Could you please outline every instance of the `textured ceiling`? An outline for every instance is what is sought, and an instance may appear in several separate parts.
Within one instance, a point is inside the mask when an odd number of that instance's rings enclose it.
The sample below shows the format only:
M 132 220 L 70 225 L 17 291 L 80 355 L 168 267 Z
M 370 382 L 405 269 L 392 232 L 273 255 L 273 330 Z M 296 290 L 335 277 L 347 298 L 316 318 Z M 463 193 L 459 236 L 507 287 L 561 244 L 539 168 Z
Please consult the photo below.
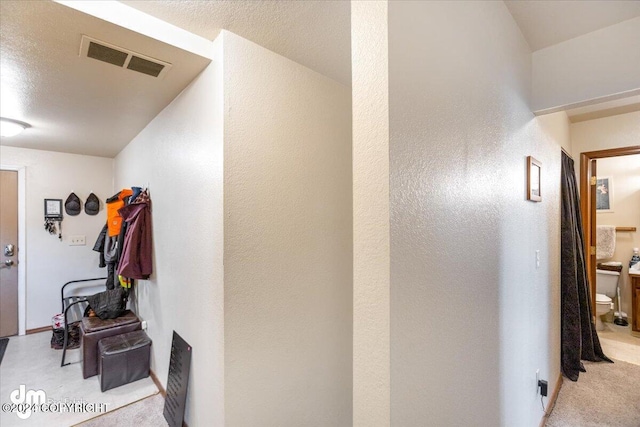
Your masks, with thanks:
M 165 43 L 48 0 L 1 0 L 0 7 L 1 115 L 30 123 L 32 127 L 17 137 L 3 138 L 0 144 L 73 153 L 113 157 L 129 142 L 208 64 L 209 60 L 171 45 L 172 41 L 162 37 Z M 350 25 L 350 2 L 346 0 L 263 1 L 241 0 L 177 1 L 131 0 L 122 2 L 136 9 L 125 8 L 133 12 L 143 12 L 160 19 L 161 34 L 169 34 L 168 23 L 211 40 L 224 28 L 348 86 L 351 82 Z M 534 51 L 539 49 L 640 15 L 640 1 L 506 1 L 507 6 Z M 89 36 L 174 64 L 166 78 L 159 80 L 96 61 L 78 58 L 81 34 Z M 113 10 L 106 2 L 95 2 Z
M 29 123 L 32 127 L 16 137 L 2 139 L 2 145 L 109 157 L 113 157 L 143 129 L 210 61 L 204 58 L 50 1 L 13 1 L 1 0 L 0 5 L 0 115 Z M 164 79 L 157 79 L 95 60 L 79 57 L 80 40 L 83 34 L 171 63 L 172 67 Z
M 529 44 L 533 52 L 620 22 L 640 16 L 640 1 L 595 0 L 587 1 L 557 1 L 535 0 L 529 1 L 517 0 L 513 1 L 504 1 Z
M 636 95 L 604 102 L 598 104 L 575 108 L 566 111 L 569 118 L 572 123 L 596 119 L 619 114 L 623 114 L 631 112 L 640 111 L 640 95 Z
M 335 80 L 347 86 L 351 86 L 350 19 L 350 0 L 261 1 L 213 0 L 209 1 L 177 0 L 130 0 L 123 3 L 203 37 L 213 40 L 222 29 L 226 29 Z
M 345 0 L 265 1 L 243 0 L 124 0 L 123 3 L 213 41 L 222 27 L 347 85 L 351 83 L 350 38 L 350 2 Z M 505 2 L 533 51 L 633 18 L 640 15 L 640 1 L 621 1 L 611 0 L 575 1 L 518 0 Z

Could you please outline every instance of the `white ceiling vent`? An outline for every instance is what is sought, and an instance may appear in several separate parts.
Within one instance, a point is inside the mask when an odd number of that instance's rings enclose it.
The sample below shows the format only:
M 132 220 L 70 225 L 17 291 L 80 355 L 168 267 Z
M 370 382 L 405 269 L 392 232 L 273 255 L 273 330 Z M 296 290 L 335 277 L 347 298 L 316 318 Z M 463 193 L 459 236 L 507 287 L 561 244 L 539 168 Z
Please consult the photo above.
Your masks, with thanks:
M 166 62 L 143 55 L 118 46 L 113 45 L 87 36 L 83 34 L 80 49 L 80 56 L 86 58 L 91 58 L 154 77 L 162 79 L 170 69 L 172 65 Z

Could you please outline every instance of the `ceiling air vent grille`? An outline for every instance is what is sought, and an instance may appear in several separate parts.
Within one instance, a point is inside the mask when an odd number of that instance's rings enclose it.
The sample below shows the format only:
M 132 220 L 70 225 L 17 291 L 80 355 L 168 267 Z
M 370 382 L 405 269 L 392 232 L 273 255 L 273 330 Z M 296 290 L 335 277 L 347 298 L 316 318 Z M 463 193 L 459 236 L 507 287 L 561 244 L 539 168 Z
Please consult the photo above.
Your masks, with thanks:
M 99 44 L 93 42 L 89 42 L 89 46 L 87 54 L 88 57 L 122 67 L 125 63 L 128 57 L 127 53 Z
M 147 75 L 158 78 L 163 78 L 171 67 L 170 63 L 149 57 L 90 37 L 83 35 L 80 50 L 80 56 L 98 60 Z
M 163 64 L 158 63 L 141 58 L 137 56 L 132 56 L 127 67 L 128 69 L 156 77 L 160 74 L 165 67 Z

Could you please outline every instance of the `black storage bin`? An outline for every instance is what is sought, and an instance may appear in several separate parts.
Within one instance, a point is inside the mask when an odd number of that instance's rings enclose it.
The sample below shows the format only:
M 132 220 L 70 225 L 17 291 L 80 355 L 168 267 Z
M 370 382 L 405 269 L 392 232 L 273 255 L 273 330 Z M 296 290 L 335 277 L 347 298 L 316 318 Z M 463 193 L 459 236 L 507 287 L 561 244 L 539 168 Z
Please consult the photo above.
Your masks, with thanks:
M 139 330 L 131 332 L 101 339 L 98 344 L 99 358 L 99 367 L 101 391 L 105 391 L 132 382 L 148 377 L 150 368 L 150 350 L 151 340 L 144 331 Z

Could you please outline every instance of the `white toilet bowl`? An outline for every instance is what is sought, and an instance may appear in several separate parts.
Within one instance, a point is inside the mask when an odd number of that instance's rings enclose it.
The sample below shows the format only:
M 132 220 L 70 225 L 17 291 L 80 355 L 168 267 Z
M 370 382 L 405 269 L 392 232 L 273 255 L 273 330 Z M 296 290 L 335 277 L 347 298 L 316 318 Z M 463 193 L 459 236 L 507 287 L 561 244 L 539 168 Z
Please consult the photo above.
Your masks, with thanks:
M 612 298 L 616 297 L 616 292 L 620 273 L 616 271 L 612 271 L 597 269 L 596 272 L 596 329 L 600 331 L 604 330 L 604 326 L 602 316 L 608 314 L 613 308 Z
M 601 294 L 596 294 L 596 329 L 600 331 L 605 329 L 603 322 L 602 316 L 607 315 L 613 308 L 613 304 L 612 299 L 605 295 Z

